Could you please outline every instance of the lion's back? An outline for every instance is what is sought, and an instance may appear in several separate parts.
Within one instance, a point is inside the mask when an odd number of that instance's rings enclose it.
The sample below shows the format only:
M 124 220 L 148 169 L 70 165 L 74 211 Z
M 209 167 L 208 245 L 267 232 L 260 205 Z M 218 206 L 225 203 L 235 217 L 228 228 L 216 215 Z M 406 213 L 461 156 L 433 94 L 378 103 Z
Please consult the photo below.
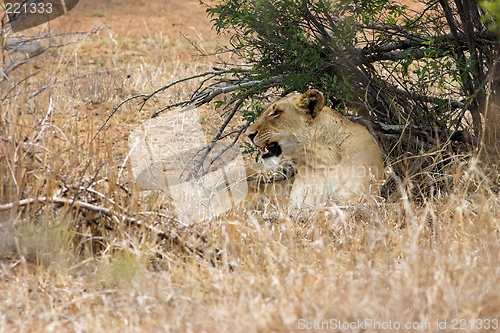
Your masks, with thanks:
M 313 205 L 320 201 L 330 200 L 338 204 L 348 204 L 363 201 L 372 201 L 372 198 L 379 195 L 384 172 L 383 156 L 377 142 L 365 126 L 352 122 L 337 112 L 326 107 L 328 110 L 323 111 L 323 117 L 318 117 L 313 125 L 313 135 L 309 136 L 310 141 L 305 143 L 305 152 L 297 152 L 297 156 L 301 156 L 298 166 L 298 175 L 293 187 L 291 195 L 292 200 Z

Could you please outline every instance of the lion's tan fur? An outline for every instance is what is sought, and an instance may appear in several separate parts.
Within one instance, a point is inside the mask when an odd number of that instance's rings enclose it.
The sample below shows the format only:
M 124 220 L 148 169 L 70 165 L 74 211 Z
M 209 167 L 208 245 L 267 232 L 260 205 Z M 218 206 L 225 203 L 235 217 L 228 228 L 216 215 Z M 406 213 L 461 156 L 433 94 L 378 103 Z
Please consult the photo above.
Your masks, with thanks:
M 317 90 L 310 90 L 303 94 L 286 97 L 272 104 L 264 110 L 247 132 L 253 139 L 255 145 L 262 148 L 273 142 L 277 142 L 281 148 L 283 156 L 295 160 L 298 172 L 294 180 L 290 195 L 291 205 L 301 205 L 314 206 L 328 200 L 338 204 L 348 204 L 363 201 L 371 201 L 379 194 L 381 181 L 384 173 L 384 166 L 381 151 L 375 139 L 364 126 L 352 122 L 336 111 L 324 105 L 324 95 Z
M 291 190 L 295 173 L 297 172 L 295 164 L 291 161 L 275 158 L 271 158 L 261 163 L 253 163 L 246 168 L 248 192 L 242 207 L 248 210 L 257 210 L 265 213 L 269 209 L 280 207 L 289 197 Z

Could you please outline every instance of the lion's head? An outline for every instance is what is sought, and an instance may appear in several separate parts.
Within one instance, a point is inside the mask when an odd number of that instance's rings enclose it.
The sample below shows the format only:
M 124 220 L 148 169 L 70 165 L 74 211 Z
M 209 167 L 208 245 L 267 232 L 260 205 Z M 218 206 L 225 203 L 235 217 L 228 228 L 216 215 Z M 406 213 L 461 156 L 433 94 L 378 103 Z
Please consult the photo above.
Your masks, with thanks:
M 255 145 L 263 152 L 262 157 L 264 159 L 276 156 L 284 155 L 293 156 L 299 146 L 308 140 L 308 128 L 323 110 L 325 100 L 323 94 L 317 90 L 310 90 L 301 95 L 297 94 L 284 98 L 268 106 L 256 120 L 247 130 L 247 134 Z

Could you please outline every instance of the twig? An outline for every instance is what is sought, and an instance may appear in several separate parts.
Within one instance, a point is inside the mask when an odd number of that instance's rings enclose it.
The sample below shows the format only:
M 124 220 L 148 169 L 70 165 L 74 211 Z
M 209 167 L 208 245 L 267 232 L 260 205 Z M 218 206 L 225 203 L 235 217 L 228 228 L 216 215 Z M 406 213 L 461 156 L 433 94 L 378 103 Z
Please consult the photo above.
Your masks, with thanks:
M 207 54 L 203 51 L 190 39 L 181 32 L 180 32 L 183 37 L 199 52 L 201 56 L 207 56 Z
M 103 207 L 97 206 L 81 201 L 64 198 L 56 197 L 40 197 L 36 198 L 32 198 L 20 200 L 19 202 L 16 202 L 5 204 L 0 205 L 0 211 L 6 211 L 11 209 L 16 206 L 26 206 L 36 202 L 47 203 L 45 202 L 50 202 L 64 204 L 70 204 L 75 206 L 79 208 L 83 208 L 101 213 L 107 216 L 112 216 L 111 210 Z
M 5 157 L 6 163 L 10 173 L 11 173 L 11 176 L 14 183 L 15 184 L 17 193 L 19 193 L 19 188 L 14 171 L 9 160 L 10 159 L 6 157 L 10 155 L 8 155 L 4 144 L 3 145 L 3 140 L 0 140 L 0 147 Z
M 33 142 L 35 142 L 39 140 L 45 130 L 46 126 L 44 126 L 48 124 L 48 121 L 52 113 L 52 98 L 49 98 L 49 105 L 45 116 L 44 119 L 42 119 L 38 125 L 39 128 L 40 126 L 40 130 L 36 135 L 32 141 Z
M 62 84 L 73 81 L 78 79 L 87 78 L 93 75 L 108 74 L 130 69 L 125 67 L 123 68 L 119 68 L 110 70 L 106 70 L 98 71 L 87 73 L 67 79 L 63 80 L 56 80 L 55 82 L 48 84 L 36 89 L 24 90 L 16 94 L 9 96 L 11 91 L 19 85 L 24 81 L 34 76 L 40 72 L 36 72 L 19 82 L 13 87 L 9 91 L 2 99 L 3 100 L 9 99 L 20 96 L 25 95 L 32 94 L 27 97 L 32 98 L 47 89 L 52 87 L 56 87 Z
M 193 170 L 193 174 L 197 176 L 199 175 L 199 171 L 202 167 L 204 161 L 210 152 L 214 147 L 219 140 L 223 132 L 239 108 L 243 103 L 248 94 L 247 92 L 242 98 L 237 101 L 233 108 L 231 112 L 226 118 L 223 124 L 219 127 L 218 131 L 210 143 L 206 146 L 206 150 L 202 157 L 197 163 Z
M 234 146 L 241 135 L 250 125 L 250 122 L 246 122 L 238 131 L 233 131 L 237 133 L 237 134 L 232 143 L 226 147 L 216 156 L 212 159 L 209 165 L 209 167 L 221 156 L 230 149 Z M 223 137 L 219 138 L 222 139 L 222 138 Z

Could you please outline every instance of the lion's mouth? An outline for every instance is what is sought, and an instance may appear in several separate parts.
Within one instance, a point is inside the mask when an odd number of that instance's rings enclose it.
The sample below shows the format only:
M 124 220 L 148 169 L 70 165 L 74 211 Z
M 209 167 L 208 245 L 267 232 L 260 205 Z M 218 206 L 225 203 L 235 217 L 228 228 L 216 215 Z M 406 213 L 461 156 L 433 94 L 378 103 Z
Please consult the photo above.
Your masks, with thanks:
M 262 149 L 263 155 L 262 153 L 262 158 L 264 159 L 272 157 L 279 156 L 282 152 L 281 148 L 277 142 L 273 142 L 268 144 Z

